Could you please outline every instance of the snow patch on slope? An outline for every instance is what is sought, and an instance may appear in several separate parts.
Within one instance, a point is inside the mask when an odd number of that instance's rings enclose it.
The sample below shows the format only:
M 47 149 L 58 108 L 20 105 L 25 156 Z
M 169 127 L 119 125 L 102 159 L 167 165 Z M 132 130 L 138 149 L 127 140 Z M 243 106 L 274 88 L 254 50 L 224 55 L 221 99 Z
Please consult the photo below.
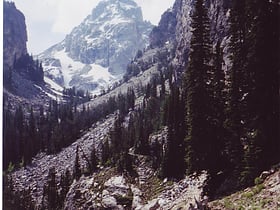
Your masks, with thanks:
M 54 100 L 58 100 L 57 96 L 53 95 L 54 94 L 49 93 L 42 89 L 43 88 L 37 85 L 34 85 L 34 86 L 44 93 L 50 98 Z
M 80 62 L 76 61 L 74 61 L 69 57 L 68 56 L 65 51 L 57 51 L 54 55 L 55 58 L 60 60 L 63 75 L 66 88 L 67 87 L 69 87 L 69 84 L 72 78 L 72 75 L 77 71 L 81 70 L 84 65 Z
M 115 75 L 114 77 L 108 70 L 108 68 L 105 68 L 99 65 L 95 64 L 91 64 L 91 70 L 85 74 L 81 76 L 86 78 L 91 77 L 93 81 L 96 81 L 103 80 L 108 83 L 115 79 Z
M 63 87 L 62 87 L 47 77 L 45 75 L 44 80 L 45 82 L 50 85 L 51 89 L 58 91 L 63 91 Z
M 92 64 L 85 64 L 79 61 L 76 61 L 69 57 L 66 51 L 62 50 L 53 52 L 52 56 L 54 61 L 59 61 L 59 65 L 57 65 L 57 62 L 49 62 L 48 65 L 43 66 L 45 71 L 49 71 L 54 72 L 54 70 L 60 73 L 63 78 L 64 82 L 64 86 L 68 88 L 69 87 L 75 86 L 79 89 L 89 90 L 93 94 L 99 94 L 101 90 L 107 88 L 116 81 L 120 78 L 111 74 L 108 67 L 103 67 L 100 65 L 94 63 Z M 46 82 L 50 85 L 52 89 L 61 92 L 63 89 L 62 85 L 58 84 L 46 75 L 45 78 Z M 88 84 L 92 84 L 96 85 L 94 89 L 86 88 L 91 85 L 85 86 Z M 80 82 L 83 85 L 79 85 Z M 78 80 L 78 85 L 77 83 Z

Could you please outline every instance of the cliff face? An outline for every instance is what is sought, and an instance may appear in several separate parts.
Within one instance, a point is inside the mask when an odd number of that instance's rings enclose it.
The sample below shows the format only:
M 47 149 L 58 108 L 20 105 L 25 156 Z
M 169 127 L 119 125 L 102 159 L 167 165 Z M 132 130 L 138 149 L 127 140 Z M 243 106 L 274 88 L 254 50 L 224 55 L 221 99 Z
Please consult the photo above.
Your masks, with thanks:
M 47 96 L 43 92 L 41 88 L 44 88 L 43 70 L 41 65 L 38 60 L 34 60 L 32 56 L 28 54 L 26 45 L 27 39 L 27 32 L 24 14 L 16 8 L 15 3 L 11 2 L 4 1 L 3 8 L 3 81 L 4 93 L 5 101 L 9 104 L 11 104 L 13 108 L 21 104 L 38 104 L 45 100 L 49 100 Z M 23 102 L 24 98 L 29 100 L 27 102 Z M 39 84 L 42 87 L 38 87 Z
M 8 67 L 12 67 L 15 58 L 16 56 L 16 59 L 20 58 L 21 56 L 27 53 L 26 43 L 27 41 L 27 33 L 26 29 L 25 18 L 23 14 L 16 8 L 14 3 L 12 2 L 8 2 L 4 1 L 3 18 L 3 52 L 4 72 Z
M 159 48 L 163 47 L 172 48 L 176 48 L 175 53 L 171 56 L 175 56 L 173 58 L 172 64 L 175 70 L 175 79 L 180 81 L 182 72 L 184 72 L 187 65 L 191 38 L 192 35 L 191 20 L 192 22 L 191 15 L 193 11 L 194 0 L 176 0 L 173 5 L 172 9 L 167 10 L 162 16 L 158 26 L 153 29 L 150 35 L 150 44 L 151 48 Z M 227 46 L 228 36 L 227 36 L 229 27 L 228 22 L 229 9 L 231 0 L 208 0 L 206 2 L 208 9 L 210 21 L 212 43 L 216 44 L 218 40 L 222 43 L 222 47 L 224 48 L 224 59 L 226 64 L 225 67 L 229 64 L 227 60 L 228 50 Z
M 191 22 L 191 16 L 193 8 L 194 0 L 176 0 L 175 4 L 177 12 L 177 24 L 175 33 L 176 35 L 177 48 L 175 56 L 174 62 L 176 69 L 179 74 L 183 72 L 187 64 L 188 58 L 188 54 L 190 46 L 190 42 L 192 33 Z M 231 1 L 232 0 L 208 0 L 207 3 L 209 16 L 210 20 L 211 34 L 212 42 L 215 44 L 218 40 L 222 42 L 222 46 L 224 49 L 224 56 L 226 61 L 227 53 L 227 36 L 229 27 L 228 22 L 228 17 L 229 11 L 228 11 Z

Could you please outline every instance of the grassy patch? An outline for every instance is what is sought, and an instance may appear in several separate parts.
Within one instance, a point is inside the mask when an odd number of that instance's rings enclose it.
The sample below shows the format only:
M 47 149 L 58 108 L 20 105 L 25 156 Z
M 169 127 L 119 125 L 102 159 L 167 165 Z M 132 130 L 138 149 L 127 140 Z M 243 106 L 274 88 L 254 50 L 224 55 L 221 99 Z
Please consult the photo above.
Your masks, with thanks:
M 252 191 L 253 191 L 254 195 L 258 194 L 265 188 L 264 184 L 260 184 L 256 186 L 255 186 Z
M 139 187 L 143 193 L 145 202 L 146 201 L 151 200 L 156 197 L 161 193 L 164 191 L 165 187 L 163 184 L 162 180 L 161 180 L 156 176 L 150 176 L 146 181 L 146 183 L 140 186 Z
M 242 198 L 251 199 L 254 195 L 254 193 L 250 191 L 248 192 L 246 192 L 241 195 Z
M 233 209 L 233 204 L 230 199 L 230 197 L 229 199 L 228 197 L 224 199 L 224 205 L 226 209 Z
M 254 181 L 255 185 L 259 185 L 263 183 L 263 179 L 262 179 L 259 177 L 257 177 L 257 179 L 256 177 Z

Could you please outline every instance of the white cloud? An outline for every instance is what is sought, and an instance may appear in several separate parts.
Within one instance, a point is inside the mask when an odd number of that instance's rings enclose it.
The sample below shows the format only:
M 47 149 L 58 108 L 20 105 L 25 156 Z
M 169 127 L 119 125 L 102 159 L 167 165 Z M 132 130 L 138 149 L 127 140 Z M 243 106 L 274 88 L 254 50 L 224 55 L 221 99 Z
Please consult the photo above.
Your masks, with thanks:
M 75 26 L 79 25 L 86 16 L 90 14 L 92 10 L 101 0 L 14 0 L 16 7 L 24 13 L 26 19 L 28 34 L 28 50 L 34 54 L 38 54 L 52 45 L 62 40 Z M 172 6 L 175 0 L 135 0 L 142 8 L 144 19 L 150 21 L 154 24 L 158 24 L 162 13 L 168 8 Z

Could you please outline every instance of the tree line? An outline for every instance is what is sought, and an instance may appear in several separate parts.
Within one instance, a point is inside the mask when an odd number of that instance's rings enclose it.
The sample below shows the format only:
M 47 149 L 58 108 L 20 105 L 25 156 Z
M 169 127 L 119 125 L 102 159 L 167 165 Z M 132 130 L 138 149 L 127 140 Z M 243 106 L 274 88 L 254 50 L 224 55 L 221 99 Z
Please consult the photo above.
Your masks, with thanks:
M 19 166 L 28 164 L 37 153 L 41 151 L 50 154 L 59 152 L 63 148 L 68 146 L 79 138 L 81 132 L 91 127 L 93 123 L 101 119 L 119 109 L 122 114 L 126 113 L 133 105 L 135 101 L 135 96 L 134 92 L 131 88 L 126 94 L 120 94 L 115 97 L 110 97 L 108 101 L 103 103 L 92 109 L 83 105 L 79 111 L 75 102 L 71 100 L 65 103 L 60 103 L 51 99 L 46 109 L 42 105 L 39 110 L 34 111 L 32 107 L 27 108 L 20 105 L 14 111 L 11 107 L 8 102 L 4 101 L 3 120 L 3 149 L 4 153 L 3 160 L 3 169 L 6 170 L 10 164 Z
M 38 84 L 43 83 L 44 81 L 44 74 L 42 64 L 38 59 L 35 60 L 32 55 L 30 55 L 27 53 L 18 58 L 17 59 L 15 54 L 13 64 L 11 67 L 7 67 L 4 71 L 3 79 L 4 83 L 4 87 L 9 89 L 11 90 L 13 89 L 13 85 L 15 75 L 13 74 L 17 73 L 34 82 Z

